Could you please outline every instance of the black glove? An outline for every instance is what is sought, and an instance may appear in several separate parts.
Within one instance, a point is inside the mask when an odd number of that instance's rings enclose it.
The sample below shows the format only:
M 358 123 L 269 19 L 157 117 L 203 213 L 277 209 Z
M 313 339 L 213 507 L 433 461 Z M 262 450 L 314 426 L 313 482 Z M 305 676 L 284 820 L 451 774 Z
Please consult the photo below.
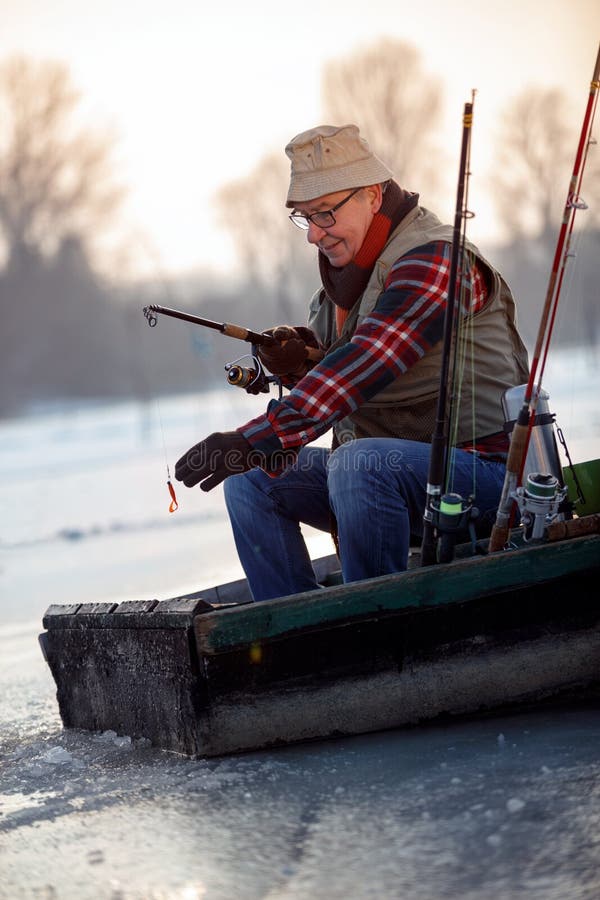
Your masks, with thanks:
M 256 466 L 258 462 L 250 463 L 249 458 L 253 452 L 251 445 L 238 431 L 220 433 L 214 433 L 188 450 L 177 462 L 175 468 L 175 478 L 189 488 L 201 482 L 201 490 L 208 492 L 230 475 L 243 473 Z
M 200 486 L 203 491 L 208 492 L 230 476 L 248 471 L 253 468 L 259 467 L 272 474 L 280 474 L 297 459 L 297 449 L 279 450 L 269 455 L 253 448 L 240 432 L 214 433 L 188 450 L 175 464 L 175 478 L 189 488 L 201 482 Z
M 312 363 L 307 364 L 307 345 L 319 349 L 319 343 L 313 331 L 305 326 L 293 326 L 281 325 L 263 332 L 275 338 L 279 342 L 271 346 L 261 346 L 257 348 L 259 358 L 267 370 L 276 375 L 292 375 L 302 377 L 311 368 Z

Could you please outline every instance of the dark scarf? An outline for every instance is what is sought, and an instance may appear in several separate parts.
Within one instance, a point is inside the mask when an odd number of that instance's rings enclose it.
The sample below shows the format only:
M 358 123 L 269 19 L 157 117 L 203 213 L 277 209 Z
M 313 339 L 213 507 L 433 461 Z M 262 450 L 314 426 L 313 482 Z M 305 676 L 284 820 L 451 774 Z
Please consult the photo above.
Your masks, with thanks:
M 384 194 L 381 208 L 375 215 L 359 251 L 353 260 L 344 267 L 338 268 L 331 266 L 325 255 L 319 252 L 319 266 L 322 282 L 327 294 L 336 306 L 346 311 L 352 308 L 365 289 L 375 264 L 390 235 L 408 213 L 417 205 L 419 195 L 401 189 L 395 181 L 390 181 Z

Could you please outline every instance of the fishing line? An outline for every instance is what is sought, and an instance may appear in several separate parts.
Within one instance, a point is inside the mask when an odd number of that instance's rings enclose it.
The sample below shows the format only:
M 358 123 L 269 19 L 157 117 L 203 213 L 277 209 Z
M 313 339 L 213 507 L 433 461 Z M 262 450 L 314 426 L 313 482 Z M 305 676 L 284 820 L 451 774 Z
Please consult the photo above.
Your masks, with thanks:
M 525 399 L 529 398 L 529 419 L 525 440 L 525 447 L 519 470 L 518 480 L 521 484 L 531 434 L 534 423 L 543 375 L 547 360 L 565 274 L 572 278 L 573 266 L 568 263 L 577 255 L 571 248 L 576 212 L 587 211 L 588 207 L 581 194 L 584 173 L 590 147 L 597 144 L 592 135 L 593 124 L 598 102 L 598 92 L 600 88 L 600 46 L 590 87 L 589 96 L 564 209 L 550 280 L 531 372 Z M 540 367 L 539 378 L 535 381 L 535 368 L 538 363 Z
M 560 326 L 568 312 L 571 320 L 574 305 L 575 319 L 580 323 L 582 315 L 583 290 L 578 292 L 574 288 L 575 277 L 581 272 L 580 267 L 576 264 L 579 257 L 579 251 L 584 237 L 588 235 L 592 225 L 591 220 L 588 218 L 583 220 L 584 224 L 574 231 L 565 254 L 565 265 L 562 295 L 565 299 L 560 309 L 555 309 L 555 316 L 556 320 L 552 325 L 560 330 Z M 540 363 L 540 369 L 539 382 L 541 383 L 547 362 L 549 348 L 547 347 Z M 579 209 L 588 209 L 587 205 Z M 573 305 L 573 296 L 576 300 Z
M 170 514 L 178 510 L 179 506 L 174 487 L 173 487 L 168 459 L 166 442 L 160 403 L 158 395 L 152 389 L 160 431 L 162 447 L 165 459 L 165 464 L 167 476 L 166 484 L 169 492 L 170 502 L 168 509 Z M 171 303 L 173 300 L 173 293 L 161 264 L 159 254 L 155 247 L 149 240 L 146 235 L 138 234 L 138 239 L 146 254 L 152 259 L 152 263 L 162 287 L 164 293 Z
M 547 355 L 552 328 L 560 295 L 575 214 L 581 207 L 580 190 L 589 148 L 593 140 L 591 134 L 600 85 L 600 50 L 599 46 L 574 162 L 556 245 L 551 271 L 523 403 L 512 431 L 503 489 L 488 547 L 490 553 L 502 550 L 507 544 L 514 513 L 516 489 L 521 484 L 531 433 L 535 420 L 540 388 L 540 380 L 536 384 L 537 367 L 543 351 Z
M 465 182 L 468 169 L 469 149 L 473 116 L 473 102 L 464 104 L 459 168 L 453 229 L 453 235 L 446 306 L 444 318 L 444 330 L 435 422 L 431 440 L 421 547 L 421 566 L 427 566 L 435 563 L 440 559 L 445 558 L 450 550 L 450 530 L 454 534 L 468 517 L 470 508 L 464 508 L 463 499 L 450 494 L 443 496 L 443 486 L 446 478 L 449 453 L 448 438 L 448 380 L 451 362 L 455 364 L 453 345 L 455 350 L 454 328 L 457 321 L 457 287 L 461 278 L 461 253 L 464 249 L 465 208 Z M 447 526 L 448 515 L 452 521 L 451 530 Z M 445 527 L 439 527 L 443 518 Z
M 464 356 L 461 360 L 461 377 L 459 385 L 460 396 L 462 399 L 462 380 L 464 376 L 466 359 L 470 359 L 471 369 L 471 434 L 474 443 L 476 435 L 475 400 L 476 387 L 474 349 L 474 324 L 471 309 L 467 310 L 465 305 L 465 313 L 458 322 L 457 342 L 465 334 L 464 349 Z M 464 265 L 465 259 L 468 259 L 471 273 L 475 264 L 475 258 L 471 253 L 467 254 L 465 245 L 466 239 L 467 222 L 475 217 L 475 213 L 469 209 L 469 196 L 470 180 L 472 172 L 471 165 L 472 139 L 468 141 L 467 152 L 466 172 L 463 211 L 461 271 Z M 472 496 L 476 497 L 476 487 L 477 455 L 472 453 Z M 466 286 L 462 280 L 461 286 L 459 310 L 462 310 L 466 293 Z M 471 97 L 472 107 L 474 108 L 477 90 L 472 88 Z M 468 302 L 473 303 L 472 285 Z M 458 415 L 455 422 L 458 428 Z
M 556 328 L 559 335 L 567 319 L 576 323 L 576 327 L 573 335 L 575 348 L 584 346 L 588 336 L 584 332 L 585 325 L 584 314 L 584 285 L 582 281 L 582 265 L 577 264 L 582 246 L 591 233 L 593 224 L 590 217 L 580 220 L 580 226 L 574 233 L 574 242 L 569 253 L 571 260 L 565 275 L 563 294 L 565 298 L 565 305 L 559 309 L 557 317 Z M 575 366 L 568 366 L 564 376 L 561 372 L 560 385 L 566 389 L 565 411 L 562 418 L 562 430 L 569 430 L 573 427 L 577 390 L 575 386 L 577 374 Z M 565 456 L 569 459 L 565 438 L 560 441 L 564 448 Z M 545 370 L 546 359 L 540 372 Z M 592 325 L 592 338 L 596 340 Z M 569 342 L 571 338 L 567 335 Z M 568 343 L 570 353 L 571 349 Z
M 178 503 L 175 491 L 172 484 L 169 466 L 164 432 L 161 412 L 158 397 L 156 397 L 155 401 L 161 435 L 162 446 L 165 458 L 165 462 L 167 474 L 167 485 L 171 499 L 171 502 L 169 506 L 169 512 L 172 513 L 178 509 Z
M 463 248 L 461 255 L 459 299 L 456 328 L 456 336 L 452 377 L 453 390 L 449 415 L 449 434 L 445 486 L 446 491 L 453 491 L 456 457 L 451 451 L 457 444 L 459 421 L 459 413 L 462 407 L 464 398 L 463 393 L 464 380 L 468 365 L 470 366 L 471 386 L 471 396 L 467 399 L 471 414 L 471 434 L 474 443 L 476 432 L 475 407 L 474 348 L 474 323 L 470 308 L 472 291 L 467 289 L 466 273 L 473 270 L 475 258 Z M 472 453 L 472 495 L 476 493 L 476 455 Z M 463 233 L 463 242 L 467 236 Z
M 471 174 L 472 118 L 476 92 L 474 88 L 471 93 L 471 135 L 466 147 L 463 200 L 461 214 L 460 251 L 457 275 L 458 283 L 458 303 L 454 313 L 455 319 L 453 326 L 455 337 L 451 383 L 453 386 L 448 417 L 448 441 L 444 482 L 444 491 L 452 491 L 454 483 L 455 455 L 452 450 L 457 444 L 459 413 L 462 404 L 464 376 L 468 359 L 471 364 L 471 432 L 474 442 L 476 433 L 475 410 L 474 346 L 474 327 L 470 307 L 472 294 L 467 292 L 466 273 L 472 271 L 475 259 L 466 249 L 466 236 L 467 222 L 476 216 L 469 208 L 469 190 Z M 473 453 L 472 468 L 472 496 L 476 491 L 476 455 Z

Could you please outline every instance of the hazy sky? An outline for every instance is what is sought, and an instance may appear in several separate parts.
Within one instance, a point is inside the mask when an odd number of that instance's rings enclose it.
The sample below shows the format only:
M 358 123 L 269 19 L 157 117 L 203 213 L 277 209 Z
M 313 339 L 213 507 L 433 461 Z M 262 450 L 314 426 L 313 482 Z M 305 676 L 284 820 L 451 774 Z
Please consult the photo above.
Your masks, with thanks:
M 437 77 L 446 102 L 443 127 L 451 153 L 458 154 L 463 105 L 477 89 L 470 198 L 478 216 L 469 233 L 475 241 L 493 237 L 493 215 L 485 195 L 492 130 L 499 110 L 526 85 L 563 88 L 572 106 L 574 124 L 580 128 L 600 36 L 600 0 L 363 0 L 356 2 L 313 0 L 292 4 L 277 0 L 66 0 L 0 0 L 1 31 L 0 61 L 16 53 L 66 61 L 85 100 L 85 114 L 117 131 L 119 169 L 130 189 L 124 228 L 130 240 L 147 248 L 148 271 L 158 262 L 166 272 L 183 271 L 231 261 L 229 240 L 216 223 L 211 200 L 220 184 L 249 173 L 264 154 L 282 148 L 294 134 L 320 123 L 320 80 L 323 61 L 345 56 L 386 36 L 411 42 L 420 49 L 426 71 Z M 398 180 L 416 191 L 409 174 L 398 173 Z

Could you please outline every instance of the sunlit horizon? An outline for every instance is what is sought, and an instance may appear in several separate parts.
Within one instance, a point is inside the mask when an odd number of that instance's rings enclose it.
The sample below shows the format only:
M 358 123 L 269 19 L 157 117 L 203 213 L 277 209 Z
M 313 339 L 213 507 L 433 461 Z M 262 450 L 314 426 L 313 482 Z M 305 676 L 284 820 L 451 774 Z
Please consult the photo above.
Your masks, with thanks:
M 463 103 L 476 91 L 472 160 L 473 239 L 483 245 L 500 240 L 489 189 L 493 146 L 498 116 L 524 87 L 557 88 L 565 92 L 576 128 L 583 114 L 598 44 L 600 13 L 596 0 L 527 0 L 485 3 L 468 0 L 449 5 L 439 0 L 417 8 L 412 4 L 374 0 L 367 6 L 335 0 L 324 7 L 310 0 L 294 14 L 271 0 L 261 0 L 251 5 L 225 1 L 207 12 L 187 0 L 149 4 L 113 0 L 82 6 L 74 0 L 58 0 L 42 10 L 34 0 L 0 0 L 3 24 L 1 62 L 16 54 L 65 62 L 82 97 L 82 111 L 95 125 L 105 125 L 116 134 L 117 173 L 129 188 L 118 237 L 128 256 L 122 273 L 178 275 L 207 270 L 224 273 L 237 267 L 229 234 L 217 222 L 213 199 L 221 185 L 249 174 L 265 154 L 280 150 L 294 134 L 320 123 L 320 79 L 324 62 L 345 57 L 386 37 L 411 43 L 420 51 L 425 72 L 437 79 L 445 101 L 440 129 L 449 161 L 458 158 Z M 410 173 L 396 173 L 397 181 L 414 191 L 426 192 L 427 185 L 412 184 Z M 451 215 L 455 188 L 448 188 L 446 206 L 435 211 L 446 217 Z M 445 182 L 452 187 L 456 177 L 450 165 Z

